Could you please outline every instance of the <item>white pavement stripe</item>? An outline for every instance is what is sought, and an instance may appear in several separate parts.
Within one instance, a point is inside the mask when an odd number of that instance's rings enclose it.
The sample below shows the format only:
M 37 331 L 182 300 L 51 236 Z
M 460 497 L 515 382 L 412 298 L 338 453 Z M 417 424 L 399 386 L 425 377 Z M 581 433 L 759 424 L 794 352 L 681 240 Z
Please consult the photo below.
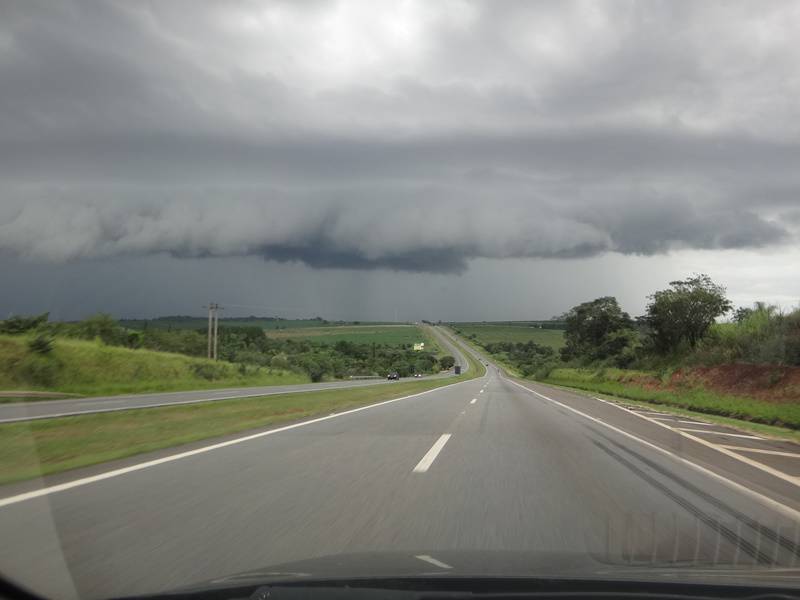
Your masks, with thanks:
M 479 393 L 484 393 L 484 391 L 482 388 Z
M 430 467 L 437 457 L 451 436 L 451 434 L 442 434 L 412 471 L 416 473 L 422 473 L 427 472 Z
M 793 485 L 800 486 L 800 477 L 796 477 L 745 456 L 729 450 L 723 446 L 692 434 L 669 426 L 654 419 L 614 403 L 593 396 L 594 399 L 636 416 L 658 426 L 669 430 L 707 447 L 714 449 L 723 454 L 774 476 Z M 779 506 L 785 506 L 780 503 L 749 489 L 744 486 L 739 487 L 747 491 L 750 495 L 772 501 Z M 740 485 L 712 471 L 706 470 L 711 474 L 723 481 L 728 481 L 736 485 Z M 785 507 L 799 516 L 800 511 Z M 694 464 L 688 460 L 687 464 Z M 706 429 L 701 432 L 707 433 Z
M 5 498 L 0 498 L 0 508 L 17 503 L 70 489 L 178 460 L 271 435 L 371 409 L 416 397 L 422 396 L 437 391 L 471 382 L 467 380 L 442 386 L 414 394 L 367 405 L 349 410 L 245 436 L 153 460 L 79 479 L 61 484 L 51 486 Z
M 714 431 L 710 430 L 687 428 L 677 427 L 673 428 L 679 431 L 719 435 L 723 435 L 727 436 L 740 438 L 761 440 L 764 439 L 758 436 L 744 434 L 740 434 L 732 433 L 724 431 Z
M 473 398 L 470 403 L 471 404 L 475 404 L 477 402 L 477 398 Z
M 707 423 L 695 421 L 687 420 L 679 420 L 672 417 L 652 417 L 652 419 L 659 421 L 663 421 L 669 423 L 681 423 L 694 425 L 701 426 L 717 426 L 713 423 Z
M 453 567 L 432 557 L 428 555 L 417 555 L 414 557 L 420 560 L 427 562 L 436 566 L 443 569 L 452 569 Z
M 720 447 L 739 452 L 741 451 L 764 454 L 796 458 L 800 458 L 800 454 L 796 453 L 779 451 L 765 449 L 725 445 L 720 445 Z
M 508 378 L 509 382 L 533 394 L 633 440 L 638 442 L 706 475 L 710 476 L 743 493 L 753 498 L 786 516 L 800 522 L 800 511 L 792 508 L 689 460 L 666 449 L 597 418 L 544 395 Z M 631 410 L 607 401 L 597 398 L 593 398 L 625 411 L 636 415 L 657 425 L 670 429 L 672 428 Z M 749 461 L 744 457 L 723 449 L 719 450 L 745 462 L 752 462 L 759 465 L 756 461 Z M 784 473 L 782 478 L 798 485 L 799 478 L 788 478 Z M 702 443 L 706 441 L 689 434 L 681 434 Z M 708 443 L 710 447 L 721 448 L 716 445 Z

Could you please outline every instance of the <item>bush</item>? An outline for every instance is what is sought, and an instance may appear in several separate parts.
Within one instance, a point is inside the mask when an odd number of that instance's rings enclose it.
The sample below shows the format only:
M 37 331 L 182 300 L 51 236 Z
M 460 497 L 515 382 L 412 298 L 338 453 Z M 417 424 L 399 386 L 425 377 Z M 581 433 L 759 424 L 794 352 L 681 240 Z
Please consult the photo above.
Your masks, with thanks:
M 53 351 L 54 345 L 54 341 L 52 337 L 44 334 L 40 334 L 28 342 L 28 349 L 35 354 L 46 355 Z
M 270 367 L 277 369 L 289 369 L 291 365 L 290 364 L 286 354 L 281 353 L 276 355 L 271 358 L 269 363 Z
M 448 369 L 452 368 L 455 364 L 455 360 L 453 356 L 447 355 L 442 357 L 439 361 L 439 363 L 442 369 Z
M 56 383 L 60 365 L 57 361 L 36 354 L 28 356 L 22 360 L 19 369 L 20 375 L 25 382 L 35 386 L 46 387 L 51 387 Z
M 224 365 L 207 362 L 202 362 L 200 363 L 195 363 L 191 365 L 191 369 L 194 375 L 201 378 L 211 381 L 223 378 L 227 375 Z
M 0 333 L 15 334 L 23 333 L 37 328 L 47 322 L 50 313 L 41 313 L 43 314 L 28 317 L 22 316 L 13 316 L 6 320 L 0 322 Z

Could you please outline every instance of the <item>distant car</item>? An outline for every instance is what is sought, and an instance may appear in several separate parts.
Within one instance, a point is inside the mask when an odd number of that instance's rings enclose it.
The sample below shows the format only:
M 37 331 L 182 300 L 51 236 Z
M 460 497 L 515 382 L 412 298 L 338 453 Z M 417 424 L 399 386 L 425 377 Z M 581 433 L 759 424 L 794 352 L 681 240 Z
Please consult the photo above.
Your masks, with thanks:
M 422 376 L 422 374 L 420 373 L 415 373 L 414 376 L 416 378 L 421 378 Z
M 399 380 L 399 374 L 396 372 L 392 372 L 388 374 L 387 379 L 390 380 Z

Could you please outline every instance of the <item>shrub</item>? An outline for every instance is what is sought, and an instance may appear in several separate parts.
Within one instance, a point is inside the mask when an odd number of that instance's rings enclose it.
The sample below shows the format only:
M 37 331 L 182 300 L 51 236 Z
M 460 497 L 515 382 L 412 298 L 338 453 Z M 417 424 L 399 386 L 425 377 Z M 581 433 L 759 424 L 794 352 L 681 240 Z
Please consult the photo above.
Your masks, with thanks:
M 28 342 L 28 349 L 35 354 L 46 355 L 53 351 L 54 345 L 54 341 L 52 337 L 44 334 L 40 334 Z
M 219 365 L 208 362 L 193 363 L 191 367 L 193 374 L 198 377 L 211 381 L 217 379 L 224 378 L 227 374 L 224 365 Z
M 55 384 L 59 371 L 60 364 L 56 361 L 37 354 L 33 354 L 26 357 L 22 360 L 19 369 L 20 375 L 25 382 L 35 386 L 46 387 L 50 387 Z
M 37 328 L 47 322 L 50 313 L 41 313 L 43 314 L 28 317 L 24 316 L 13 316 L 3 321 L 0 321 L 0 333 L 15 334 L 23 333 Z
M 440 365 L 442 369 L 448 369 L 452 368 L 455 364 L 455 360 L 453 356 L 447 355 L 442 357 L 439 361 Z

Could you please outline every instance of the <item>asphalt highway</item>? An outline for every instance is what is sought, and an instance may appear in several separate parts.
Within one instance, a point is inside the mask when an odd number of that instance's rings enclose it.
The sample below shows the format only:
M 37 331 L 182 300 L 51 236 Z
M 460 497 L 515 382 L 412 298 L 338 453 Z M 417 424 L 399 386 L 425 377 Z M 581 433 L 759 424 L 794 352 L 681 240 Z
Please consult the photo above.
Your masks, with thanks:
M 303 384 L 232 388 L 192 391 L 124 395 L 0 404 L 0 423 L 5 423 L 104 412 L 157 407 L 171 405 L 189 404 L 237 398 L 250 397 L 331 389 L 343 389 L 383 384 L 392 384 L 396 382 L 383 379 L 363 379 Z M 444 349 L 452 354 L 465 371 L 469 365 L 458 348 L 447 335 L 442 334 L 434 327 L 427 327 L 428 331 L 437 339 Z M 424 376 L 427 380 L 454 376 L 452 370 L 447 373 Z M 413 380 L 413 378 L 404 378 L 401 380 Z
M 589 553 L 627 564 L 728 565 L 791 568 L 800 565 L 800 493 L 793 483 L 715 451 L 623 409 L 570 392 L 510 379 L 491 364 L 485 376 L 409 397 L 274 430 L 197 446 L 182 454 L 168 451 L 28 484 L 0 488 L 0 571 L 53 598 L 103 598 L 164 590 L 296 560 L 347 553 L 404 552 L 419 559 L 422 571 L 444 573 L 452 567 L 437 558 L 437 552 L 460 550 Z

